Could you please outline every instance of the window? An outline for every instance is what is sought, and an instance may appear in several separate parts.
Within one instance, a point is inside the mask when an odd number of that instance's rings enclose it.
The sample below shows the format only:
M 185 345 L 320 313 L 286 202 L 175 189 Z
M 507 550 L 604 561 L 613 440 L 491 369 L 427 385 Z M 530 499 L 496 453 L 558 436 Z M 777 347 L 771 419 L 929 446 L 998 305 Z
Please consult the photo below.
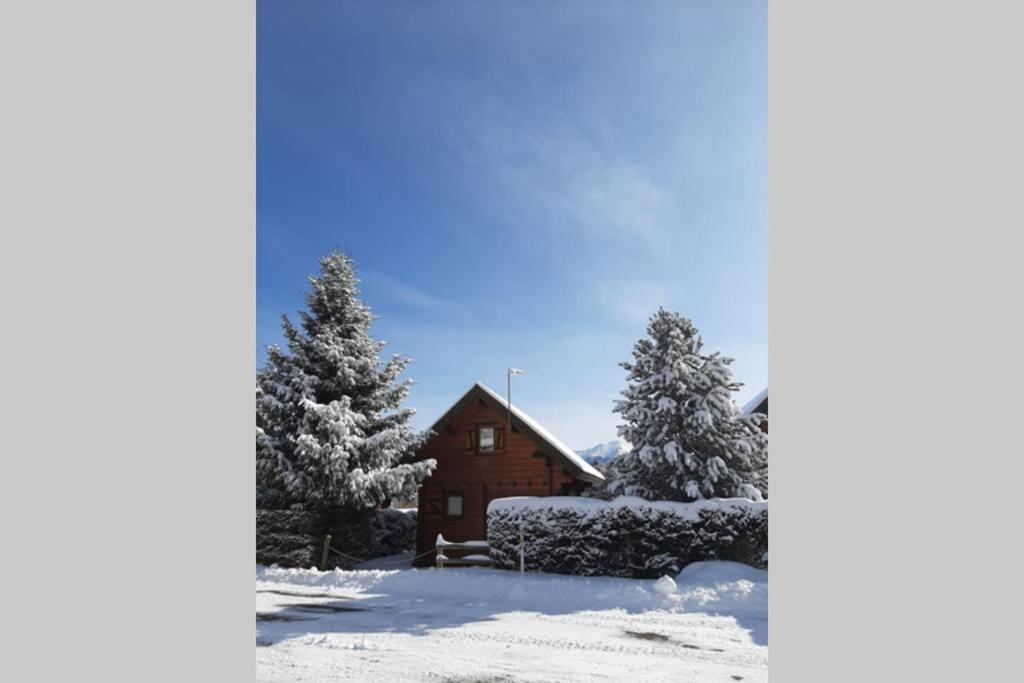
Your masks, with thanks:
M 479 451 L 484 452 L 491 452 L 495 450 L 495 429 L 492 427 L 479 427 Z
M 479 455 L 493 456 L 502 452 L 502 435 L 503 429 L 495 423 L 483 423 L 474 425 L 467 430 L 467 452 Z
M 448 495 L 446 498 L 446 515 L 449 517 L 459 517 L 463 516 L 463 497 L 460 493 L 456 495 Z

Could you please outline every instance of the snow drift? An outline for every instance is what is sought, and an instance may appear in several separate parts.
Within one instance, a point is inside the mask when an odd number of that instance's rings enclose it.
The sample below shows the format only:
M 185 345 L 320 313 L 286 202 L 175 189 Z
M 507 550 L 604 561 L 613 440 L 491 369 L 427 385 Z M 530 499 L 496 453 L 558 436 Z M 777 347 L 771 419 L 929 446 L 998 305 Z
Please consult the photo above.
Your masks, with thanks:
M 456 605 L 485 603 L 510 610 L 527 610 L 548 614 L 601 609 L 620 609 L 630 611 L 662 610 L 767 617 L 768 571 L 733 562 L 714 561 L 693 563 L 675 577 L 675 593 L 665 593 L 656 589 L 657 581 L 599 577 L 583 577 L 512 573 L 488 568 L 384 570 L 324 571 L 256 565 L 257 587 L 266 584 L 287 584 L 348 594 L 377 595 L 423 599 L 437 604 Z

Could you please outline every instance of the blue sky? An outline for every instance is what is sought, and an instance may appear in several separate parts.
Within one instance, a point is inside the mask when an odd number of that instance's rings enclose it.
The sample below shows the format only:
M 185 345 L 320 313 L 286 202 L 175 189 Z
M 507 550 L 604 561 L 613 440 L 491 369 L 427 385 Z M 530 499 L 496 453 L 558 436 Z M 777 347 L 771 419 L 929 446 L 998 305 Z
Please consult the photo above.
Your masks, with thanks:
M 262 364 L 266 344 L 281 343 L 279 316 L 302 308 L 307 275 L 316 271 L 318 257 L 336 247 L 350 252 L 359 265 L 364 297 L 377 316 L 373 335 L 415 360 L 406 374 L 417 381 L 408 403 L 417 409 L 416 427 L 427 427 L 476 380 L 504 393 L 506 367 L 523 368 L 525 376 L 514 378 L 513 401 L 575 449 L 614 439 L 617 416 L 610 410 L 625 381 L 624 362 L 659 304 L 694 319 L 708 348 L 734 356 L 741 404 L 767 384 L 766 2 L 266 2 L 258 2 L 257 54 L 257 359 Z

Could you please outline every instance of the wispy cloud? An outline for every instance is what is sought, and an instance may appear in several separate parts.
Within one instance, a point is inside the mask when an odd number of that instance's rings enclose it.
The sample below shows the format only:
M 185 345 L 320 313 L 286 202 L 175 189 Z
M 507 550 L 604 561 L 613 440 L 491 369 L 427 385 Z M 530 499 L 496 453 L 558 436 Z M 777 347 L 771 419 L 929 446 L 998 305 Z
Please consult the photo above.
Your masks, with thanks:
M 672 208 L 673 196 L 661 186 L 648 167 L 617 152 L 622 148 L 607 140 L 605 135 L 589 134 L 581 129 L 566 129 L 547 123 L 510 122 L 499 117 L 482 117 L 462 147 L 469 163 L 477 169 L 479 178 L 514 211 L 525 214 L 531 224 L 572 231 L 581 237 L 593 240 L 640 243 L 649 247 L 657 242 L 667 222 L 667 212 Z
M 593 290 L 599 302 L 613 321 L 634 325 L 643 325 L 652 314 L 656 312 L 659 306 L 668 306 L 668 292 L 664 286 L 651 282 L 618 280 L 620 281 L 605 281 L 595 286 Z
M 471 312 L 463 303 L 433 294 L 419 287 L 414 286 L 400 279 L 377 270 L 364 268 L 360 270 L 360 276 L 365 290 L 371 290 L 376 295 L 381 295 L 392 301 L 397 302 L 407 307 L 433 313 L 444 312 L 447 317 L 457 317 L 464 318 L 471 317 Z
M 668 199 L 642 167 L 622 160 L 584 169 L 570 186 L 570 191 L 562 197 L 566 210 L 574 214 L 578 225 L 597 237 L 607 235 L 626 238 L 636 237 L 648 243 L 656 241 L 661 224 L 660 218 Z

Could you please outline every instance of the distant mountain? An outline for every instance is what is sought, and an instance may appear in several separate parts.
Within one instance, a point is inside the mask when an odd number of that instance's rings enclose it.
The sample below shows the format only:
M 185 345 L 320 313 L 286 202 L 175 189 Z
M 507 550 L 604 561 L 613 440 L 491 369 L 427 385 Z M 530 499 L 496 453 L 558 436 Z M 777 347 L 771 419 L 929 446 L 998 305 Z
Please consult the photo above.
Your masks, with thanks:
M 597 464 L 606 463 L 621 453 L 630 452 L 631 446 L 621 438 L 616 440 L 596 445 L 586 449 L 575 451 L 588 462 L 592 464 Z

